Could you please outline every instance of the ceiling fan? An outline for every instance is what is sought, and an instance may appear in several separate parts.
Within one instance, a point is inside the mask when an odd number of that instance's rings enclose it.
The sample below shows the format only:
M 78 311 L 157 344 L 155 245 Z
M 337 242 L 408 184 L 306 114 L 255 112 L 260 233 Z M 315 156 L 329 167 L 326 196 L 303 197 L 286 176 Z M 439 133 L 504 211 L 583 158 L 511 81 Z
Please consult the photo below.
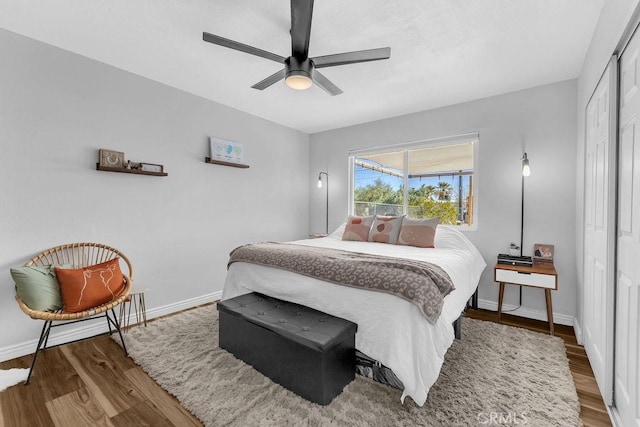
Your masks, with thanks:
M 292 54 L 287 58 L 267 51 L 215 35 L 203 31 L 203 40 L 215 44 L 272 60 L 284 64 L 284 68 L 252 86 L 252 88 L 263 90 L 284 78 L 288 87 L 300 90 L 308 89 L 314 82 L 331 95 L 339 95 L 343 91 L 316 69 L 362 62 L 381 60 L 390 58 L 390 51 L 389 47 L 342 53 L 311 58 L 308 57 L 309 44 L 313 9 L 313 0 L 291 0 L 291 26 Z

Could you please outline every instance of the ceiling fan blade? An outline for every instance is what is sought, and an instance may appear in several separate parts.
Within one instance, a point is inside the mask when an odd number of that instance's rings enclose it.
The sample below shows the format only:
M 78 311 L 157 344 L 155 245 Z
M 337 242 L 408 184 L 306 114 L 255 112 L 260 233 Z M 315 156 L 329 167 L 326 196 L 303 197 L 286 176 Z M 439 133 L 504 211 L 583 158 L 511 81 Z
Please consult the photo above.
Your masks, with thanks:
M 285 71 L 286 70 L 282 69 L 259 82 L 252 86 L 253 89 L 263 90 L 274 84 L 280 80 L 285 79 Z
M 211 43 L 236 50 L 258 56 L 278 62 L 283 63 L 286 58 L 276 54 L 259 49 L 258 48 L 241 43 L 205 32 L 203 32 L 203 40 Z
M 321 68 L 344 65 L 355 63 L 389 59 L 390 57 L 390 50 L 389 46 L 384 48 L 380 48 L 328 55 L 312 58 L 315 68 Z
M 292 51 L 292 56 L 302 60 L 308 58 L 309 44 L 314 0 L 291 0 L 291 29 Z
M 316 70 L 314 70 L 313 75 L 313 81 L 320 87 L 328 93 L 333 96 L 338 95 L 343 93 L 343 91 L 335 85 L 328 79 L 322 74 Z

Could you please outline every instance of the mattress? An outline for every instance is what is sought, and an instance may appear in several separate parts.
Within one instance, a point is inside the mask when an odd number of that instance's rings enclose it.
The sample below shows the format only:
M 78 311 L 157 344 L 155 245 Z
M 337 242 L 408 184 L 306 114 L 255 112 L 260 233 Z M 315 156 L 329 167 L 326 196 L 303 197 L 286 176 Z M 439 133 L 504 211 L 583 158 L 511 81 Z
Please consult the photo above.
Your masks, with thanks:
M 459 231 L 452 227 L 438 226 L 435 238 L 435 248 L 425 248 L 369 242 L 341 241 L 344 224 L 327 237 L 294 241 L 290 243 L 426 261 L 437 264 L 447 272 L 456 287 L 445 299 L 442 312 L 436 324 L 429 323 L 414 304 L 393 295 L 338 285 L 287 271 L 243 262 L 234 263 L 229 267 L 222 296 L 223 300 L 251 292 L 259 292 L 284 300 L 304 305 L 358 323 L 355 348 L 392 369 L 405 387 L 401 396 L 402 402 L 409 395 L 420 407 L 425 403 L 430 388 L 437 379 L 444 360 L 444 356 L 454 339 L 453 323 L 459 316 L 477 287 L 482 272 L 487 265 L 475 246 Z

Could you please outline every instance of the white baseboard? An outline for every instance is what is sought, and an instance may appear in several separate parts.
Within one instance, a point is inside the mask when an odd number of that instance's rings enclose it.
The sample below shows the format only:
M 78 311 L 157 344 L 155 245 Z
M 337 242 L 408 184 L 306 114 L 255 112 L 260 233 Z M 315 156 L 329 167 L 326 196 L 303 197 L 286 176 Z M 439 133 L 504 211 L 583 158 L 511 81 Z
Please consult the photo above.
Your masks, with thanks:
M 97 321 L 85 322 L 53 329 L 50 334 L 48 345 L 50 347 L 82 339 L 104 333 L 109 332 L 106 321 Z M 222 291 L 217 291 L 212 293 L 159 307 L 152 308 L 147 310 L 147 319 L 151 319 L 173 313 L 200 305 L 212 302 L 220 299 L 222 295 Z M 4 361 L 34 353 L 39 337 L 37 336 L 30 340 L 0 348 L 0 361 Z M 116 308 L 116 315 L 118 311 Z
M 222 296 L 222 291 L 221 290 L 212 293 L 182 301 L 147 310 L 147 318 L 150 319 L 173 313 L 190 308 L 220 300 Z
M 624 425 L 621 418 L 617 408 L 606 405 L 607 411 L 610 418 L 611 422 L 614 427 L 624 427 Z
M 577 318 L 574 318 L 574 325 L 573 323 L 574 330 L 576 337 L 577 342 L 579 345 L 583 345 L 583 335 L 581 327 L 579 322 Z
M 508 314 L 514 315 L 527 318 L 544 321 L 548 321 L 546 311 L 542 311 L 524 307 L 516 309 L 517 305 L 507 304 L 503 303 L 502 310 L 503 314 L 509 311 Z M 574 326 L 574 317 L 554 312 L 553 317 L 554 323 L 570 326 Z M 479 299 L 478 304 L 479 308 L 497 312 L 498 303 L 494 301 Z

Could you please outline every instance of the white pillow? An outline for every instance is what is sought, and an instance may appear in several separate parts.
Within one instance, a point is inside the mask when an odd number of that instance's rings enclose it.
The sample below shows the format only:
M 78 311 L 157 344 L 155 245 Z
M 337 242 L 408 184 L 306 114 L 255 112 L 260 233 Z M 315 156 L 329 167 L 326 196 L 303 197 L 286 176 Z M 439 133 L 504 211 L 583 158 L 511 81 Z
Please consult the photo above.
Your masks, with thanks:
M 371 226 L 368 241 L 373 242 L 395 244 L 397 243 L 403 219 L 405 215 L 395 216 L 384 216 L 376 215 L 373 223 Z

